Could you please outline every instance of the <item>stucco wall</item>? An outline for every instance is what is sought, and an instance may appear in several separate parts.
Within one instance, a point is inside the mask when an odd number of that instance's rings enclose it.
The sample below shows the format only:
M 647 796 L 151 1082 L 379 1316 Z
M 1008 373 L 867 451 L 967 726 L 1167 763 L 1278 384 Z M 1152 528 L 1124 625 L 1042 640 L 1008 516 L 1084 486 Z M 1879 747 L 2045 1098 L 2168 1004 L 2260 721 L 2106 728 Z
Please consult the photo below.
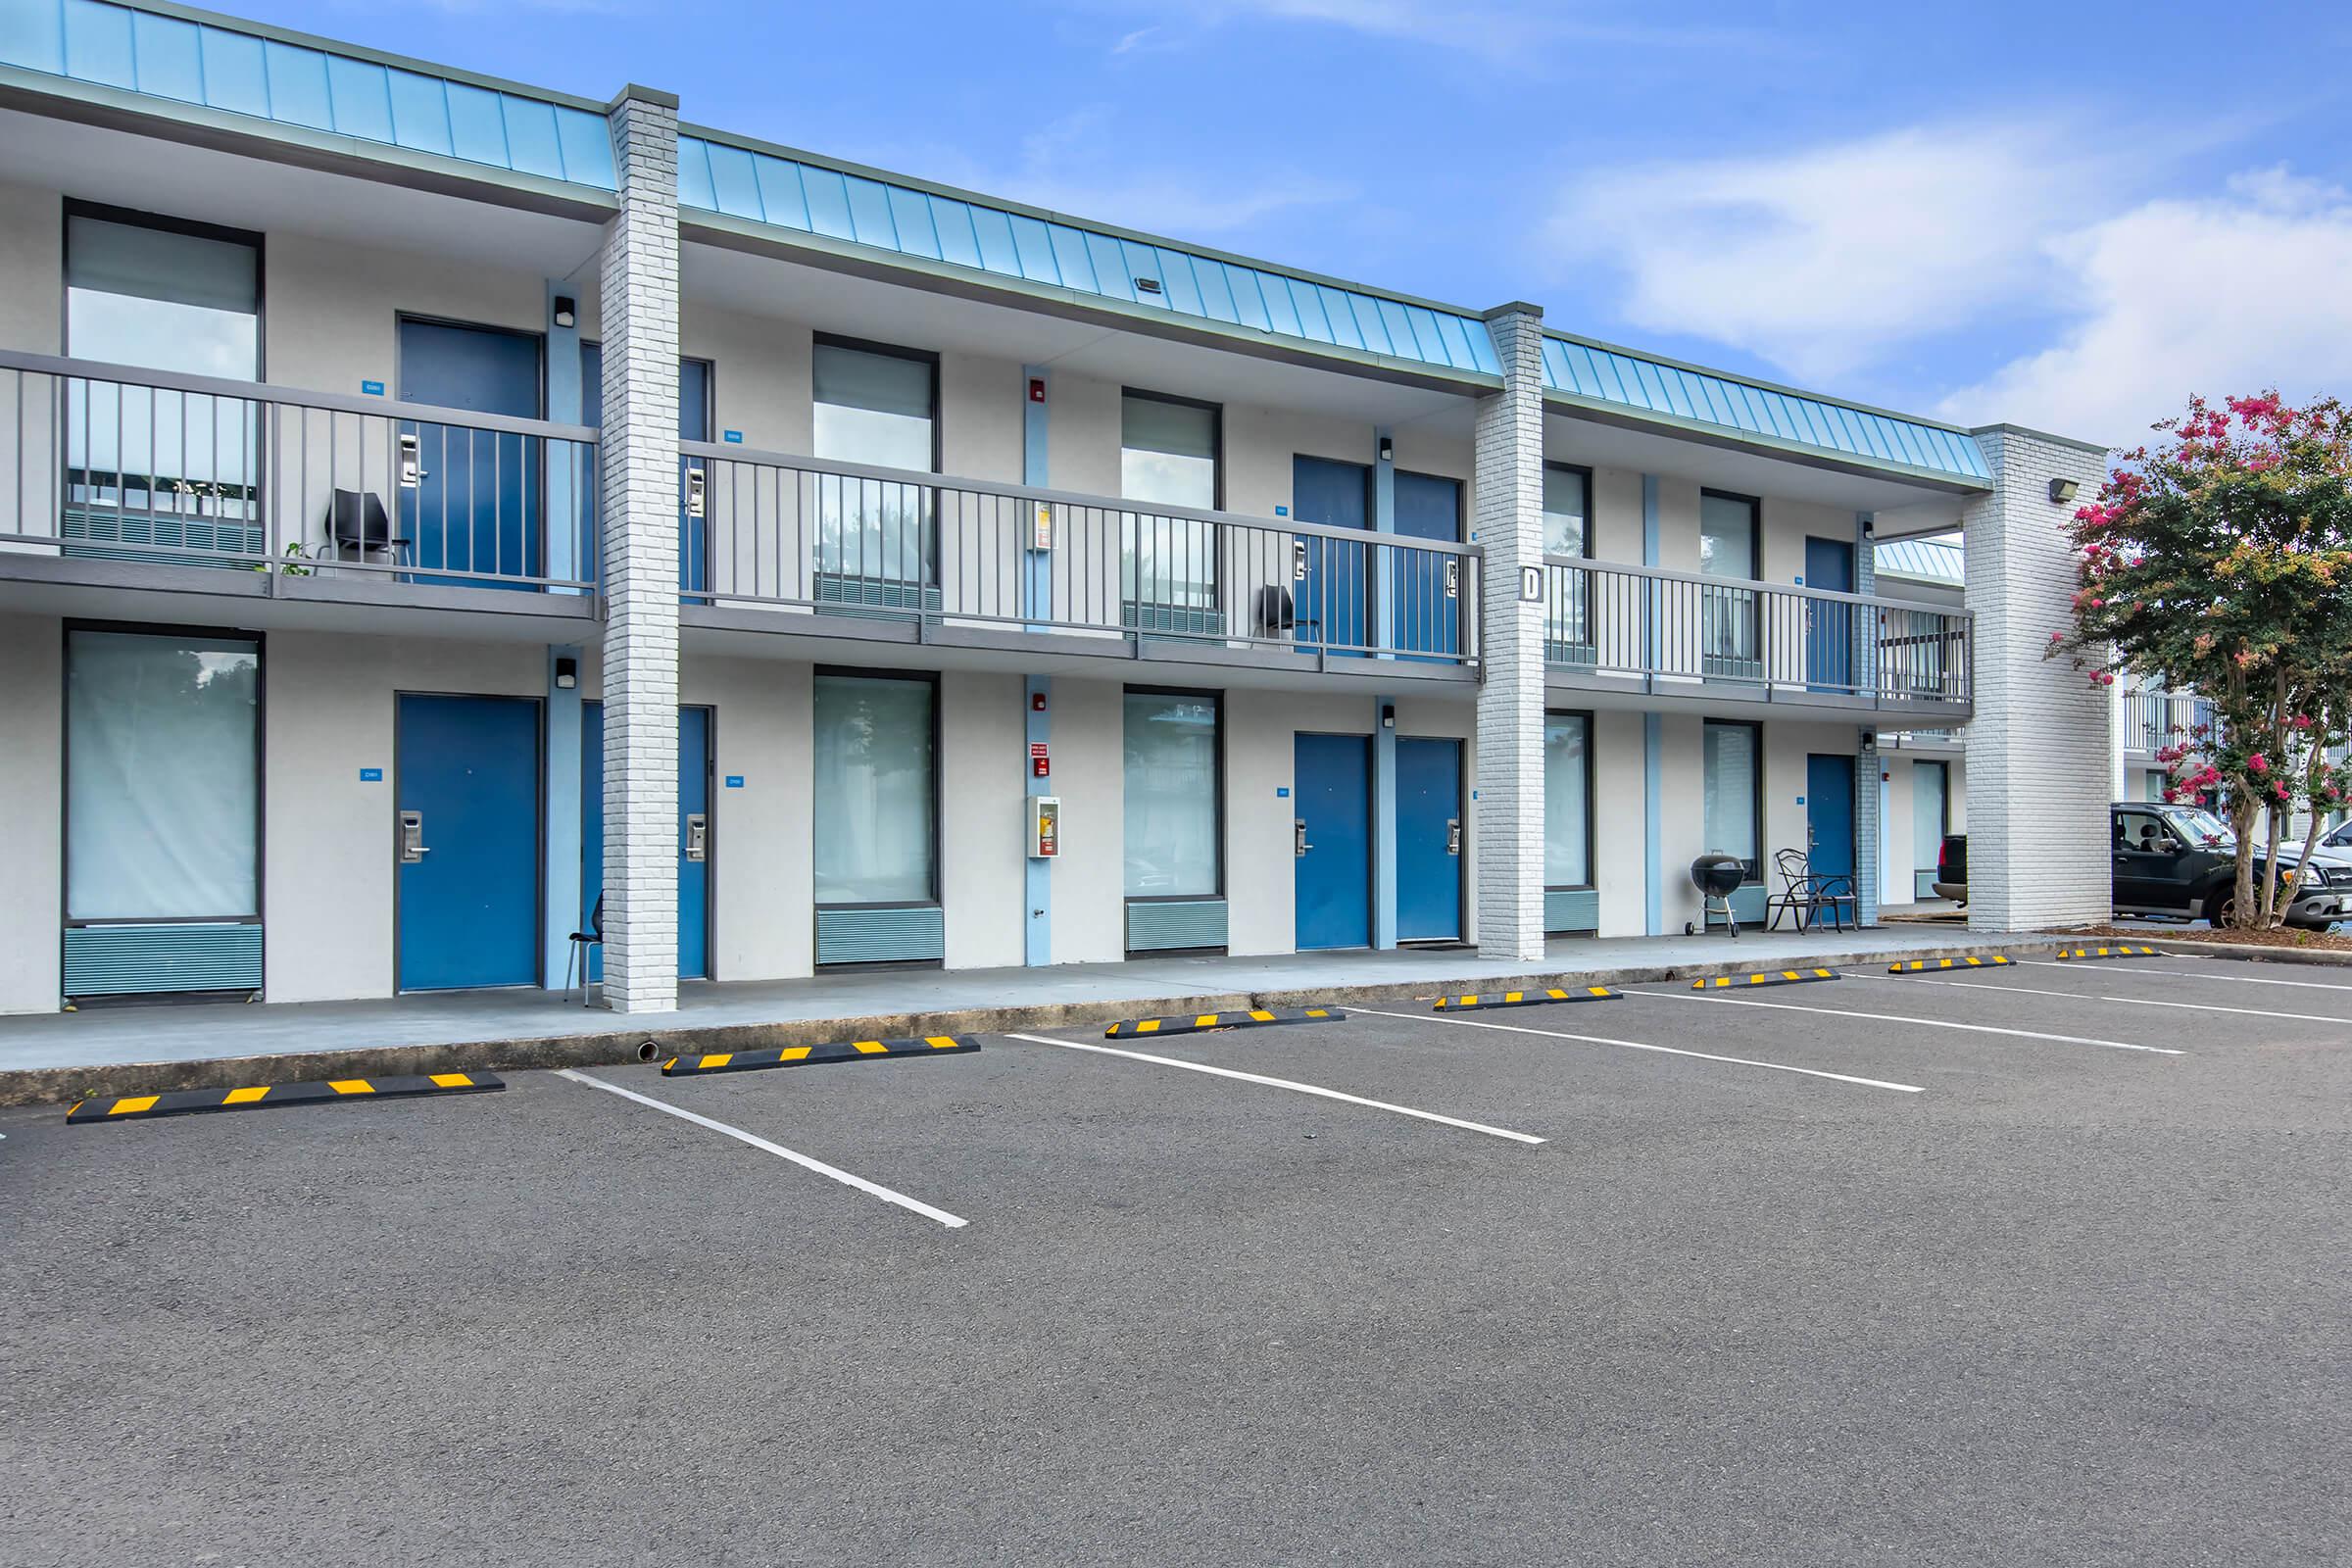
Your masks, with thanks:
M 60 991 L 63 811 L 60 756 L 63 721 L 63 628 L 57 616 L 0 613 L 0 859 L 7 896 L 0 899 L 0 1012 L 50 1011 L 58 1006 Z

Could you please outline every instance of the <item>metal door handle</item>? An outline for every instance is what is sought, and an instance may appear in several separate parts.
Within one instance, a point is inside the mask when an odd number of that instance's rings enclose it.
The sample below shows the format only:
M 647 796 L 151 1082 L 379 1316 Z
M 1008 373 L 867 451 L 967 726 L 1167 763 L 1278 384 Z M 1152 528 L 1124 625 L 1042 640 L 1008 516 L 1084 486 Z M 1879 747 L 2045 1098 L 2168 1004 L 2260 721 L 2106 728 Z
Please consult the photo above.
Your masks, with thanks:
M 415 810 L 404 810 L 399 813 L 399 862 L 406 864 L 419 863 L 430 849 L 422 842 L 423 828 L 422 812 Z
M 1295 856 L 1302 857 L 1313 848 L 1306 838 L 1306 824 L 1303 818 L 1295 818 L 1295 829 L 1294 844 Z
M 1457 817 L 1446 822 L 1446 853 L 1450 856 L 1459 856 L 1461 849 L 1461 823 Z
M 706 813 L 694 812 L 686 816 L 686 841 L 684 857 L 690 862 L 701 862 L 707 860 L 708 845 L 708 819 Z
M 403 433 L 398 436 L 398 482 L 401 487 L 414 488 L 426 474 L 420 466 L 419 439 L 416 433 Z

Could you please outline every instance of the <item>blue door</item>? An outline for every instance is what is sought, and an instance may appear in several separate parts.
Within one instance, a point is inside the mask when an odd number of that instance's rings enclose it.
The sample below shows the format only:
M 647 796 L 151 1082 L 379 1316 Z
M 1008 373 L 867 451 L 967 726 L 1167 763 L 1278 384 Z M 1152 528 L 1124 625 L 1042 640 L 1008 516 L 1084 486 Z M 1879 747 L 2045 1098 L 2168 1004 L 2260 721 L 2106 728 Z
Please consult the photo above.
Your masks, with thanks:
M 1400 737 L 1396 741 L 1397 936 L 1400 941 L 1459 940 L 1462 934 L 1462 866 L 1461 744 L 1458 740 Z
M 679 978 L 708 977 L 709 883 L 710 757 L 710 710 L 689 706 L 679 711 L 678 938 Z M 583 704 L 582 738 L 582 859 L 580 930 L 592 929 L 593 912 L 604 886 L 604 716 L 601 702 Z M 591 948 L 588 959 L 589 980 L 602 979 L 602 950 Z M 698 858 L 696 825 L 701 822 Z
M 1810 689 L 1817 691 L 1846 691 L 1852 688 L 1851 671 L 1856 636 L 1856 607 L 1845 602 L 1805 600 L 1807 677 Z M 1847 594 L 1853 590 L 1853 545 L 1841 540 L 1807 537 L 1805 586 Z
M 1294 742 L 1296 945 L 1298 950 L 1363 948 L 1371 946 L 1371 865 L 1370 737 L 1299 733 Z
M 401 527 L 420 573 L 438 570 L 495 577 L 528 577 L 543 573 L 544 447 L 540 438 L 403 420 L 398 435 L 416 442 L 416 483 L 399 485 Z M 541 344 L 537 335 L 404 318 L 399 324 L 400 399 L 466 411 L 535 419 L 541 413 Z M 426 575 L 422 580 L 448 582 L 458 579 Z
M 1298 643 L 1348 650 L 1363 650 L 1371 642 L 1368 543 L 1301 535 L 1296 542 L 1303 549 L 1304 578 L 1292 584 L 1297 624 L 1294 635 Z M 1294 460 L 1293 512 L 1298 520 L 1335 528 L 1368 531 L 1371 471 L 1364 466 L 1298 456 Z
M 1458 573 L 1449 584 L 1448 565 L 1458 565 L 1458 558 L 1396 550 L 1392 571 L 1392 637 L 1395 648 L 1450 656 L 1460 649 Z M 1454 543 L 1462 542 L 1462 486 L 1458 480 L 1397 470 L 1395 474 L 1395 524 L 1397 535 Z
M 405 695 L 397 698 L 396 740 L 398 813 L 396 821 L 398 981 L 403 992 L 534 984 L 539 978 L 540 708 L 532 699 Z
M 1856 771 L 1853 756 L 1809 755 L 1806 793 L 1810 868 L 1816 874 L 1850 875 L 1855 871 L 1854 809 Z

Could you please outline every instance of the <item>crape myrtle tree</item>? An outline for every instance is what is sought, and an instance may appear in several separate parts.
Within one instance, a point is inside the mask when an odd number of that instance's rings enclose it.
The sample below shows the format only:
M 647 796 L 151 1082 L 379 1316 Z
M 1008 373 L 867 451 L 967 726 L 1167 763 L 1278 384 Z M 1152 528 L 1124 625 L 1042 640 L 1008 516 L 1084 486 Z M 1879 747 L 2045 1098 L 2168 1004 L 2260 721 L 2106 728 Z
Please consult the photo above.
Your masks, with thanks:
M 2326 812 L 2352 799 L 2352 776 L 2329 759 L 2352 729 L 2352 412 L 2330 397 L 2298 409 L 2268 393 L 2230 399 L 2222 410 L 2192 399 L 2184 416 L 2157 423 L 2158 441 L 2123 455 L 2093 501 L 2074 513 L 2070 533 L 2081 555 L 2071 627 L 2051 632 L 2047 656 L 2070 658 L 2094 685 L 2110 688 L 2124 671 L 2165 688 L 2194 691 L 2211 701 L 2213 721 L 2158 754 L 2168 770 L 2168 800 L 2215 795 L 2236 837 L 2235 897 L 2225 918 L 2242 928 L 2267 928 L 2284 917 L 2278 875 L 2255 878 L 2256 859 L 2277 868 L 2284 824 L 2298 808 L 2312 813 L 2302 850 L 2308 858 Z M 2255 854 L 2255 827 L 2267 815 L 2267 856 Z

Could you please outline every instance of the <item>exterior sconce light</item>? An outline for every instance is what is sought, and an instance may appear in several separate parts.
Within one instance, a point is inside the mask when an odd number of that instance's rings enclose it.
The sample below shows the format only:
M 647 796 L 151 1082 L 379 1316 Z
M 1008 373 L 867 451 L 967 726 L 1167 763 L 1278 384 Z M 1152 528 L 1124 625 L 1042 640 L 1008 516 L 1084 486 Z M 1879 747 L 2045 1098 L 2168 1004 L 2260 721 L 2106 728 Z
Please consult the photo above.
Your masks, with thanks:
M 553 303 L 553 323 L 558 328 L 573 328 L 576 324 L 576 301 L 570 296 L 557 296 Z
M 555 662 L 555 686 L 561 690 L 571 690 L 576 688 L 578 683 L 578 661 L 573 657 L 559 657 Z
M 2078 496 L 2080 489 L 2079 482 L 2069 478 L 2052 478 L 2048 485 L 2048 496 L 2052 503 L 2061 505 L 2073 502 Z
M 1378 460 L 1383 463 L 1389 463 L 1394 461 L 1394 446 L 1392 438 L 1384 436 L 1379 439 L 1378 446 Z
M 1385 729 L 1394 729 L 1396 722 L 1395 709 L 1393 704 L 1382 704 L 1380 711 L 1381 726 Z

